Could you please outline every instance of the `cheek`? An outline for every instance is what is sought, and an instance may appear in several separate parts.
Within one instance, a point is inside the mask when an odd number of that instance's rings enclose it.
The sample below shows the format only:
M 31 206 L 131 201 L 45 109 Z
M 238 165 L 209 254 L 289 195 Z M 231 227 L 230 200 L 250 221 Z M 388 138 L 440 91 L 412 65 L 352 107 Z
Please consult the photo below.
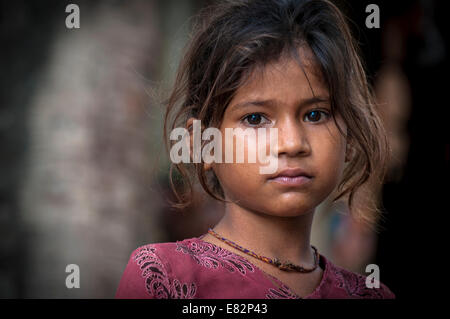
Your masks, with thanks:
M 315 141 L 316 160 L 320 166 L 319 170 L 326 174 L 337 183 L 340 179 L 342 175 L 344 169 L 345 163 L 345 159 L 346 143 L 345 138 L 341 135 L 335 126 L 330 132 L 326 132 L 321 136 L 317 136 L 317 139 Z
M 267 146 L 266 143 L 258 143 L 257 133 L 256 129 L 254 136 L 237 135 L 231 139 L 226 138 L 227 134 L 222 129 L 222 155 L 223 159 L 222 163 L 214 163 L 212 167 L 224 191 L 227 198 L 254 196 L 254 192 L 260 189 L 262 177 L 259 171 L 260 166 L 258 152 L 265 152 Z M 226 152 L 232 153 L 232 163 L 227 162 Z M 229 161 L 231 156 L 228 156 Z M 237 162 L 238 157 L 240 162 Z
M 247 197 L 247 195 L 252 195 L 254 191 L 259 190 L 260 182 L 258 179 L 257 170 L 253 167 L 257 164 L 235 163 L 216 163 L 213 168 L 214 171 L 225 194 L 227 199 L 233 199 L 237 197 Z
M 268 129 L 242 129 L 234 127 L 221 127 L 222 147 L 222 163 L 244 163 L 245 165 L 252 166 L 252 164 L 267 165 L 269 157 L 275 148 L 276 140 L 276 134 Z

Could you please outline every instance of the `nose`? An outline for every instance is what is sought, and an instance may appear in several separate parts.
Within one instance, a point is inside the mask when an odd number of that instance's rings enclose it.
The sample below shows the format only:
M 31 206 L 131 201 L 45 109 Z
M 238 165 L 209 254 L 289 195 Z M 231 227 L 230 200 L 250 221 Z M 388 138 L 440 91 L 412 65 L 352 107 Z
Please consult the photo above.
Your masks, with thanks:
M 278 156 L 284 155 L 289 157 L 306 156 L 311 153 L 311 147 L 309 143 L 307 134 L 301 124 L 300 120 L 291 118 L 289 117 L 279 123 L 278 128 Z

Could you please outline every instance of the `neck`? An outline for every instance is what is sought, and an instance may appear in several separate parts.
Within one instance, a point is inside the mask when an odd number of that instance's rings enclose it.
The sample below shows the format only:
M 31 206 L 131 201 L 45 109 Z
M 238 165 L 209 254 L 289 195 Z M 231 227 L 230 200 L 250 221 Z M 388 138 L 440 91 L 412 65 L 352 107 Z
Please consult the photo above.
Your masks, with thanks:
M 313 210 L 300 216 L 290 217 L 279 217 L 249 211 L 233 203 L 226 205 L 224 216 L 214 229 L 218 233 L 222 236 L 254 252 L 270 258 L 277 258 L 283 261 L 288 260 L 296 264 L 314 264 L 314 258 L 310 245 L 310 234 L 314 212 Z

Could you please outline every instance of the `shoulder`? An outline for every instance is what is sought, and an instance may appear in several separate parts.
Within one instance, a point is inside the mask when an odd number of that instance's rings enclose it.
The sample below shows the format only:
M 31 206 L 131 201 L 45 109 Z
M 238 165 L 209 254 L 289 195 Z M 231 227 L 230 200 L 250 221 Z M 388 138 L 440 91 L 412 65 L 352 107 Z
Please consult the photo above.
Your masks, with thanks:
M 329 261 L 326 261 L 327 273 L 328 281 L 331 286 L 330 288 L 331 298 L 347 298 L 370 299 L 395 299 L 395 294 L 384 284 L 376 279 L 368 278 L 368 276 L 362 275 L 345 269 L 333 264 Z
M 130 261 L 133 261 L 139 265 L 143 265 L 143 262 L 151 260 L 160 261 L 160 259 L 171 255 L 175 250 L 178 242 L 166 242 L 164 243 L 153 243 L 144 245 L 137 248 L 132 252 L 130 257 Z
M 185 241 L 189 242 L 188 239 L 181 242 L 171 242 L 147 244 L 139 247 L 132 251 L 118 287 L 115 298 L 189 298 L 195 295 L 196 288 L 194 283 L 183 282 L 173 276 L 173 267 L 181 264 L 186 265 L 184 261 L 179 261 L 184 257 L 180 252 L 180 247 Z

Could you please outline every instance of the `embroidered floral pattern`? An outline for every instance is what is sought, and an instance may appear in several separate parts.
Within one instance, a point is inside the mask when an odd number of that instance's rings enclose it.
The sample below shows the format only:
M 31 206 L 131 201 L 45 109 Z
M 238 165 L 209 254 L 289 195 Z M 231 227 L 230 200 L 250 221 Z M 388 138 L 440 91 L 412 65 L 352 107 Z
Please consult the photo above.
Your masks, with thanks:
M 194 242 L 194 241 L 187 244 L 187 245 L 182 242 L 177 242 L 177 246 L 176 251 L 180 251 L 191 256 L 198 264 L 204 267 L 212 269 L 217 269 L 220 265 L 232 273 L 238 270 L 242 275 L 246 275 L 246 271 L 254 272 L 254 266 L 244 258 L 229 251 L 207 242 Z
M 120 298 L 135 297 L 146 298 L 187 298 L 252 298 L 287 299 L 320 298 L 395 298 L 395 294 L 390 291 L 388 287 L 380 283 L 380 288 L 369 289 L 366 285 L 366 277 L 362 275 L 353 273 L 334 265 L 321 256 L 321 267 L 324 271 L 322 281 L 312 294 L 301 298 L 289 287 L 275 278 L 267 281 L 267 274 L 252 264 L 245 258 L 219 246 L 194 238 L 175 243 L 151 244 L 138 248 L 131 257 L 129 266 L 125 271 L 116 296 Z
M 380 288 L 374 288 L 372 289 L 367 287 L 365 282 L 366 278 L 365 276 L 347 271 L 342 270 L 337 267 L 333 267 L 333 273 L 335 274 L 336 282 L 336 287 L 343 289 L 347 292 L 348 296 L 355 298 L 383 298 L 386 294 L 383 285 L 380 285 Z
M 282 286 L 278 289 L 270 288 L 268 293 L 266 294 L 266 298 L 269 299 L 299 299 L 299 298 L 295 293 L 290 290 L 290 288 L 284 285 L 280 285 Z
M 192 299 L 195 295 L 197 289 L 195 283 L 186 284 L 188 283 L 181 284 L 179 280 L 177 279 L 170 280 L 164 266 L 156 254 L 156 248 L 151 246 L 145 246 L 136 253 L 133 258 L 142 271 L 142 275 L 145 279 L 146 290 L 157 299 Z

